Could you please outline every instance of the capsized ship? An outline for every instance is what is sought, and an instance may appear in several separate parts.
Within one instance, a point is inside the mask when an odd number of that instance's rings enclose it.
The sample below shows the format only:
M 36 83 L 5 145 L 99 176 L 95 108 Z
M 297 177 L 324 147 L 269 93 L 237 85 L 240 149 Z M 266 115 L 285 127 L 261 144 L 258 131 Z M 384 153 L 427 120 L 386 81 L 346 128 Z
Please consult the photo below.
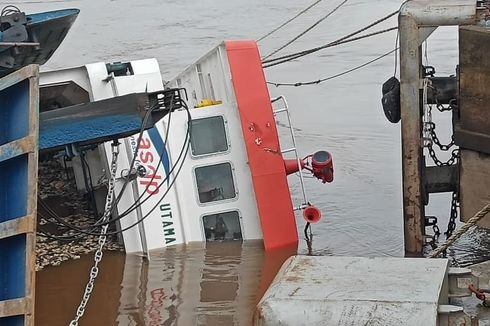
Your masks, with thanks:
M 301 210 L 308 223 L 316 223 L 320 218 L 321 212 L 309 203 L 304 189 L 303 172 L 311 173 L 324 183 L 333 181 L 332 155 L 323 150 L 302 159 L 298 155 L 288 106 L 283 96 L 271 100 L 266 83 L 257 44 L 252 41 L 229 41 L 219 45 L 168 83 L 163 83 L 156 59 L 139 60 L 112 64 L 96 63 L 74 68 L 42 73 L 40 79 L 41 111 L 63 107 L 59 103 L 73 105 L 94 104 L 135 93 L 172 92 L 172 104 L 178 96 L 179 109 L 172 110 L 152 128 L 121 141 L 116 186 L 116 193 L 123 191 L 117 206 L 118 221 L 117 226 L 122 233 L 126 252 L 143 252 L 172 245 L 194 242 L 263 239 L 265 248 L 271 249 L 298 244 L 295 210 Z M 108 171 L 107 162 L 111 160 L 111 145 L 107 143 L 103 146 L 86 151 L 85 158 L 91 172 L 91 182 L 99 189 L 97 197 L 103 202 L 107 190 L 100 182 Z M 301 181 L 303 202 L 293 205 L 286 175 L 297 172 Z M 275 120 L 278 115 L 284 115 L 289 125 L 291 147 L 282 149 Z M 85 191 L 79 159 L 75 156 L 72 161 L 80 190 Z M 45 132 L 41 121 L 41 147 Z M 72 148 L 76 152 L 76 143 Z

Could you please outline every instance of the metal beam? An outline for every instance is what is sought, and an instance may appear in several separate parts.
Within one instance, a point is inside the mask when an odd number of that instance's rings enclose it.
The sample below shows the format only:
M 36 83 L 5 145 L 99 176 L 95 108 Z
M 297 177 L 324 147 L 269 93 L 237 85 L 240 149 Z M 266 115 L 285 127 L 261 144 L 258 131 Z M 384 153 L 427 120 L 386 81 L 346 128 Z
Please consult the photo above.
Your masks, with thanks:
M 2 239 L 25 233 L 31 233 L 35 231 L 36 216 L 29 215 L 23 217 L 3 222 L 0 223 L 0 239 Z
M 483 153 L 490 154 L 490 134 L 466 130 L 462 128 L 458 124 L 454 128 L 454 137 L 456 145 L 466 149 L 470 149 L 479 152 Z
M 421 255 L 424 238 L 424 207 L 422 199 L 422 161 L 421 122 L 419 95 L 420 67 L 420 54 L 417 23 L 412 16 L 399 14 L 400 42 L 400 77 L 401 81 L 400 92 L 402 144 L 403 196 L 405 248 L 406 256 L 416 256 Z
M 477 1 L 473 0 L 411 0 L 404 3 L 400 9 L 400 16 L 410 16 L 416 23 L 418 27 L 427 26 L 442 26 L 465 25 L 475 24 L 478 18 L 476 9 Z
M 457 190 L 459 182 L 459 165 L 452 165 L 450 166 L 432 166 L 424 168 L 424 174 L 425 198 L 424 202 L 427 206 L 428 202 L 428 196 L 430 193 L 434 193 L 451 192 Z
M 458 88 L 457 84 L 457 80 L 456 76 L 452 76 L 448 77 L 430 77 L 431 87 L 428 88 L 427 95 L 427 102 L 430 104 L 449 104 L 451 100 L 457 99 Z
M 144 129 L 152 128 L 157 121 L 167 114 L 169 109 L 159 99 L 159 95 L 166 91 L 151 93 L 135 93 L 103 100 L 70 106 L 42 112 L 40 114 L 40 135 L 39 146 L 40 150 L 47 150 L 60 149 L 67 145 L 74 144 L 82 145 L 97 144 L 107 141 L 126 137 L 139 132 L 145 119 L 149 107 L 153 106 L 150 115 L 145 124 Z

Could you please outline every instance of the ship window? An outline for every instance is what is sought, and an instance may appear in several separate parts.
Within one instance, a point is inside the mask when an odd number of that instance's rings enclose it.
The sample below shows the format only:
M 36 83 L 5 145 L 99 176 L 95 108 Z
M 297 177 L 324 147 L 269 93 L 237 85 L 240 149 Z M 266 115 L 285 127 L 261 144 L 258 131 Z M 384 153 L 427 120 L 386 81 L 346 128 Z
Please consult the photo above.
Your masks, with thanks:
M 195 156 L 228 151 L 228 146 L 224 124 L 224 120 L 222 116 L 204 118 L 191 120 L 191 142 L 192 154 Z
M 235 197 L 236 195 L 232 172 L 231 163 L 220 163 L 220 164 L 205 166 L 196 168 L 195 171 L 196 180 L 199 196 L 200 203 L 204 203 L 229 199 Z
M 205 233 L 206 241 L 227 240 L 242 240 L 242 236 L 240 224 L 239 213 L 236 211 L 229 211 L 231 212 L 226 212 L 203 216 L 203 224 Z

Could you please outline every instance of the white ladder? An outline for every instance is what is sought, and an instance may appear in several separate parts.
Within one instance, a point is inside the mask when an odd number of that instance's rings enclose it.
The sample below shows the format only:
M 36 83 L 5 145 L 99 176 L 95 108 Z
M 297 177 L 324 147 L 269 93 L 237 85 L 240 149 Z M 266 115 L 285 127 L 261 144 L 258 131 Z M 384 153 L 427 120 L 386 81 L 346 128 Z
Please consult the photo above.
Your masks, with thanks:
M 292 138 L 293 147 L 281 150 L 281 154 L 289 153 L 290 152 L 294 152 L 295 157 L 297 161 L 299 169 L 298 172 L 299 172 L 300 182 L 303 198 L 303 203 L 296 207 L 294 207 L 294 210 L 301 210 L 309 206 L 310 206 L 307 197 L 304 182 L 304 178 L 301 166 L 301 161 L 298 155 L 294 130 L 293 125 L 292 127 L 291 117 L 286 99 L 283 95 L 270 99 L 272 104 L 280 100 L 283 102 L 283 107 L 279 109 L 275 110 L 273 109 L 274 116 L 280 113 L 286 113 L 288 124 L 286 127 L 290 130 L 291 140 Z

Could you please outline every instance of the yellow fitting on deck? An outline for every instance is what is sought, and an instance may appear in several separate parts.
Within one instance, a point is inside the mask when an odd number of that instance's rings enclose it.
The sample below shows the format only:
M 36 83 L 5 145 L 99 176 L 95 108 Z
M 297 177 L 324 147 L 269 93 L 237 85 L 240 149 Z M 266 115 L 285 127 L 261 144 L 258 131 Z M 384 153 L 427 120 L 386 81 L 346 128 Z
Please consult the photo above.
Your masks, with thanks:
M 222 104 L 222 101 L 220 100 L 202 99 L 204 100 L 201 100 L 197 107 L 198 108 L 202 108 L 210 106 Z

